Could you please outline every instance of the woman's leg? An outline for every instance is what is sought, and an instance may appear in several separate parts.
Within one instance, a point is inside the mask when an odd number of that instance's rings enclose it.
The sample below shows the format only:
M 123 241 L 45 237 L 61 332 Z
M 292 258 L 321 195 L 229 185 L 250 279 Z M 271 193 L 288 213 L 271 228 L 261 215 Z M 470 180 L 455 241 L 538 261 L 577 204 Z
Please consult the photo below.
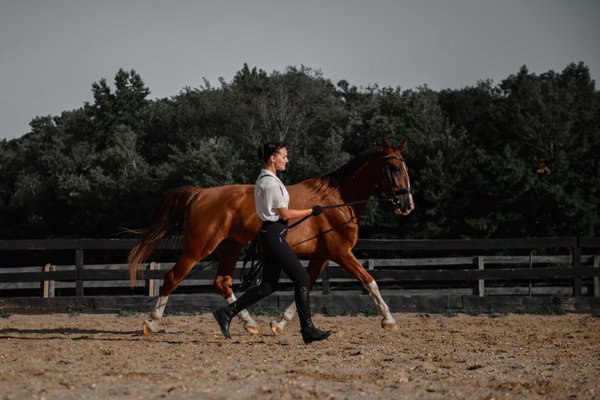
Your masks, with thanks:
M 279 264 L 268 249 L 263 248 L 263 253 L 261 256 L 261 260 L 263 267 L 261 283 L 248 289 L 237 301 L 230 305 L 234 307 L 235 315 L 271 294 L 276 290 L 280 275 L 281 269 Z
M 213 314 L 219 325 L 225 338 L 230 338 L 229 329 L 230 323 L 234 316 L 274 292 L 278 283 L 281 271 L 280 264 L 270 250 L 266 236 L 269 234 L 262 229 L 259 235 L 259 239 L 262 246 L 261 260 L 263 269 L 261 282 L 259 285 L 251 287 L 234 302 L 214 312 Z
M 282 268 L 294 284 L 295 301 L 297 305 L 303 340 L 306 344 L 319 340 L 323 340 L 331 335 L 331 331 L 323 332 L 314 327 L 311 317 L 308 291 L 309 283 L 309 277 L 299 260 L 285 240 L 287 232 L 287 225 L 279 223 L 273 223 L 262 226 L 259 236 L 262 246 L 263 277 L 260 285 L 251 288 L 242 295 L 237 301 L 217 310 L 213 314 L 218 323 L 223 334 L 226 338 L 230 338 L 229 325 L 233 317 L 246 308 L 272 293 L 276 288 Z
M 326 339 L 332 333 L 329 331 L 325 332 L 321 331 L 313 326 L 310 309 L 309 290 L 310 279 L 308 274 L 286 241 L 287 227 L 283 230 L 279 227 L 276 231 L 266 235 L 267 244 L 271 254 L 275 257 L 282 269 L 294 283 L 295 302 L 298 310 L 302 336 L 305 343 Z

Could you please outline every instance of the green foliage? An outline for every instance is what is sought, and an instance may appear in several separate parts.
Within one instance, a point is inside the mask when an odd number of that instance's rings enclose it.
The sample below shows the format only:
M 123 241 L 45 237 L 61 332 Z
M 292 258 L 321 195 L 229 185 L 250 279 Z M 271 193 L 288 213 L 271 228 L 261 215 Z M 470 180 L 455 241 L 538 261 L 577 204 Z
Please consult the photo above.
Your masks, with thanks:
M 200 143 L 190 142 L 183 150 L 173 146 L 172 152 L 162 170 L 166 173 L 164 180 L 174 187 L 176 186 L 193 185 L 203 187 L 212 187 L 236 183 L 233 176 L 235 171 L 243 167 L 237 153 L 235 144 L 227 138 L 212 137 Z
M 407 238 L 596 235 L 600 227 L 600 164 L 596 155 L 600 149 L 600 96 L 586 66 L 581 63 L 568 65 L 561 73 L 532 74 L 524 67 L 497 85 L 487 80 L 459 90 L 433 91 L 425 86 L 412 90 L 376 86 L 359 89 L 342 80 L 334 85 L 319 72 L 303 66 L 270 73 L 244 65 L 230 83 L 220 79 L 218 88 L 205 81 L 203 88 L 184 88 L 172 98 L 147 100 L 150 91 L 135 71 L 118 70 L 111 85 L 103 78 L 91 85 L 93 102 L 58 116 L 40 116 L 31 121 L 31 132 L 18 139 L 0 141 L 0 238 L 74 237 L 111 237 L 125 227 L 142 227 L 162 194 L 172 187 L 191 184 L 204 187 L 253 182 L 260 166 L 255 150 L 266 140 L 283 140 L 290 149 L 290 165 L 282 177 L 287 184 L 331 172 L 352 157 L 381 143 L 382 137 L 397 145 L 407 136 L 410 144 L 405 156 L 409 166 L 416 208 L 408 218 L 398 218 L 382 203 L 370 202 L 361 222 L 361 237 Z

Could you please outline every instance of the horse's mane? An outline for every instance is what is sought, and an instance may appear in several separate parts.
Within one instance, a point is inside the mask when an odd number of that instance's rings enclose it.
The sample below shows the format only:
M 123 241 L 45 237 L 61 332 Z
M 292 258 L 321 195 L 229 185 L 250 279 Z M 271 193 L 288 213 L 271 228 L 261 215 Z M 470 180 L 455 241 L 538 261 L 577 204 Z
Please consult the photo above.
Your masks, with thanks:
M 321 183 L 328 186 L 337 188 L 341 187 L 348 178 L 351 178 L 354 173 L 365 161 L 374 159 L 382 155 L 384 149 L 378 148 L 375 149 L 367 150 L 352 159 L 337 169 L 320 177 Z

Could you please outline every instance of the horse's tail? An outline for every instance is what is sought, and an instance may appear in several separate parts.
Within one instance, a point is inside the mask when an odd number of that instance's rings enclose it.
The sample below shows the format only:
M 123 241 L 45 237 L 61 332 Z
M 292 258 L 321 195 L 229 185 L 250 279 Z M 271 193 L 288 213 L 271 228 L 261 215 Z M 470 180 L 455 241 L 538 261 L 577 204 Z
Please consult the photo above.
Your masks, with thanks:
M 138 237 L 138 241 L 129 253 L 128 258 L 130 278 L 131 287 L 135 286 L 137 268 L 139 264 L 144 262 L 152 253 L 159 242 L 170 230 L 175 224 L 180 216 L 184 216 L 191 202 L 197 195 L 201 189 L 193 186 L 186 186 L 173 189 L 166 193 L 163 197 L 154 213 L 150 226 L 143 229 L 129 231 L 135 233 Z

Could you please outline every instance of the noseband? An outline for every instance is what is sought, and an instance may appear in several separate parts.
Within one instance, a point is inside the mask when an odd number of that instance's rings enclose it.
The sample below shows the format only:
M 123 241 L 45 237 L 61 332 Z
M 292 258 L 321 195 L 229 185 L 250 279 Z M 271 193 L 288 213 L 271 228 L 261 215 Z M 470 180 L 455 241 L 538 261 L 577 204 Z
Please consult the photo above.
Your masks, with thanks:
M 408 187 L 395 190 L 394 187 L 394 183 L 391 169 L 390 168 L 390 164 L 388 160 L 398 160 L 405 164 L 405 160 L 402 158 L 393 156 L 385 157 L 384 169 L 389 181 L 390 187 L 392 194 L 390 200 L 394 208 L 402 208 L 402 197 L 407 195 L 412 194 L 412 188 Z

